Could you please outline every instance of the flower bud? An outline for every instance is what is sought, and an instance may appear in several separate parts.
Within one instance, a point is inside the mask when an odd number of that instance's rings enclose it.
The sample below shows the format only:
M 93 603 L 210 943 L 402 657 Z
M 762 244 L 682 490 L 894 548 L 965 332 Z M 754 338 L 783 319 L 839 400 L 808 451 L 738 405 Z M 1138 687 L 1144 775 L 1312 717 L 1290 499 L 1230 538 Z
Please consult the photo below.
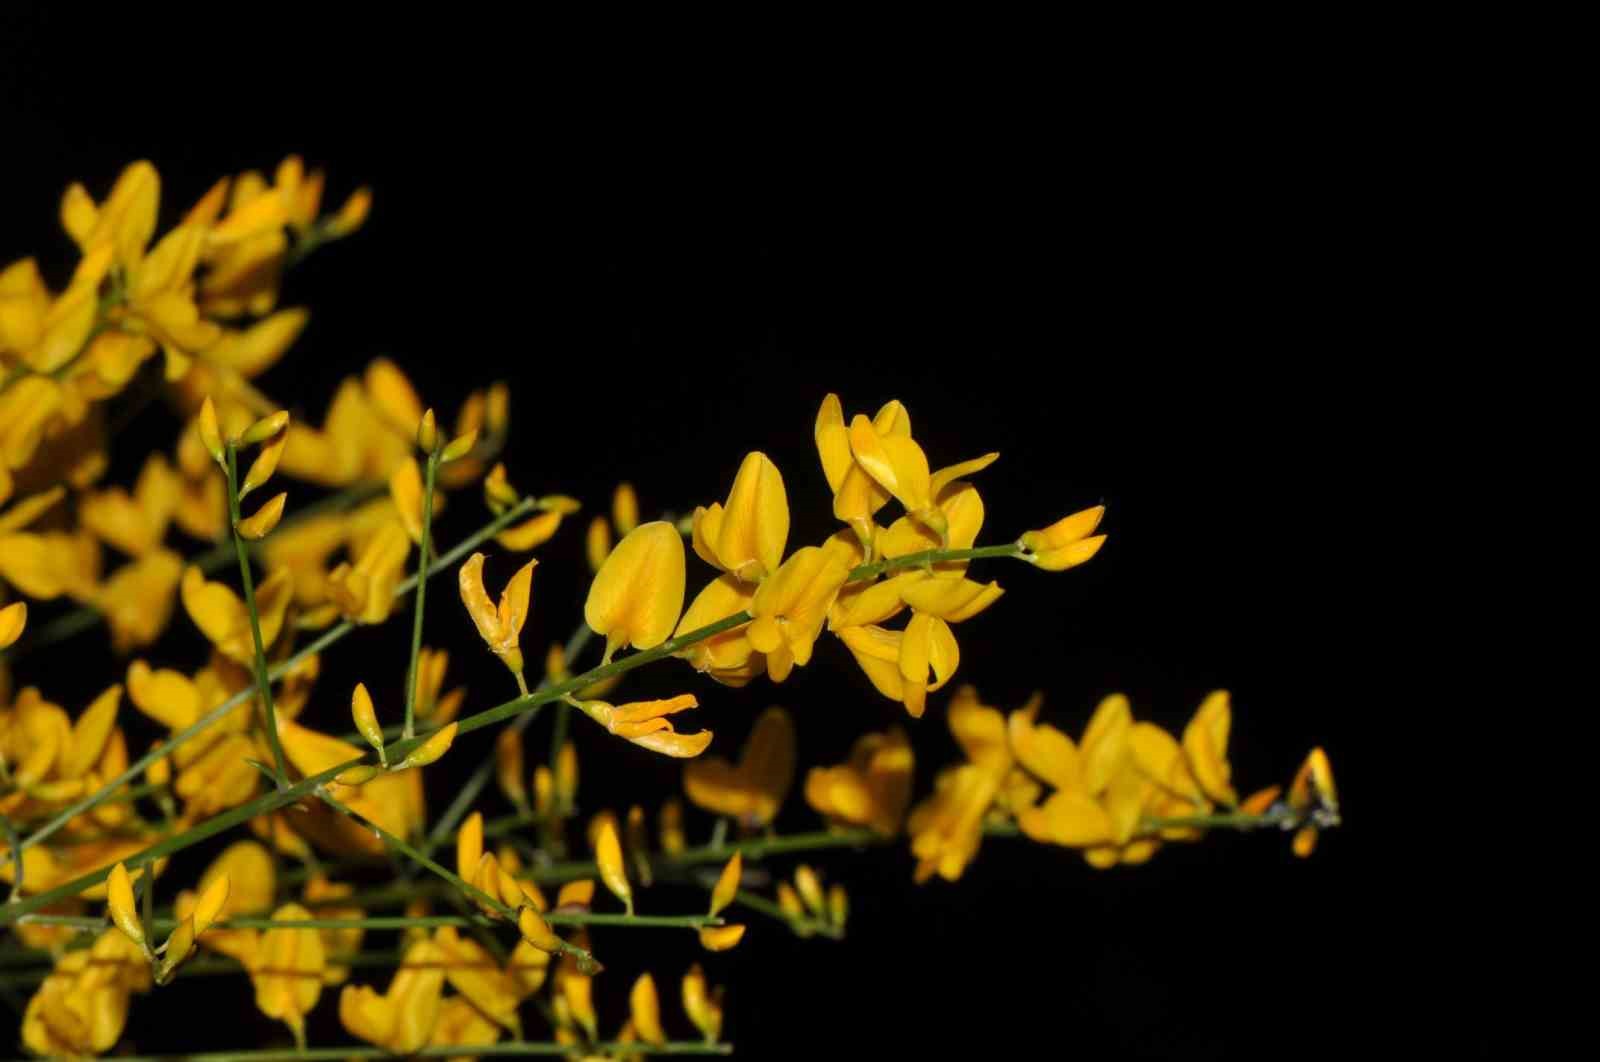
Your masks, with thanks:
M 222 437 L 215 407 L 209 395 L 203 402 L 197 421 L 197 431 L 200 439 L 207 452 L 216 463 L 225 467 L 225 458 Z
M 416 441 L 419 448 L 425 454 L 432 454 L 439 448 L 439 435 L 435 413 L 431 407 L 423 411 L 418 427 Z
M 248 541 L 258 541 L 268 535 L 279 524 L 284 511 L 288 492 L 281 492 L 266 502 L 251 516 L 240 520 L 236 526 L 240 536 Z
M 381 727 L 376 717 L 374 705 L 364 684 L 358 682 L 353 691 L 351 705 L 352 717 L 357 730 L 372 747 L 379 752 L 381 760 L 386 764 L 385 742 Z
M 254 422 L 242 435 L 239 442 L 241 446 L 255 445 L 272 438 L 285 430 L 290 420 L 290 414 L 285 410 L 279 410 Z
M 145 936 L 142 924 L 137 914 L 132 883 L 124 864 L 119 861 L 113 868 L 108 879 L 108 910 L 115 926 L 142 948 L 145 944 Z
M 447 752 L 454 740 L 459 727 L 459 723 L 453 723 L 436 732 L 409 754 L 405 758 L 395 769 L 400 770 L 426 766 L 438 760 Z

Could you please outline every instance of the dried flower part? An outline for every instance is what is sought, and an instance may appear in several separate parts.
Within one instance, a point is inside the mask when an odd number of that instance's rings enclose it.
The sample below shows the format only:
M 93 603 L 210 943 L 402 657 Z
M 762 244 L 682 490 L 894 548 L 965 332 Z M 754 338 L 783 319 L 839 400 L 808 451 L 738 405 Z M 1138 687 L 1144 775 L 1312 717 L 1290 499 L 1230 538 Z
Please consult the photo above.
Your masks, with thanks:
M 742 854 L 736 851 L 722 870 L 712 890 L 708 914 L 715 916 L 731 904 L 740 886 L 742 875 Z
M 682 610 L 685 584 L 685 556 L 681 537 L 673 525 L 659 520 L 641 525 L 622 539 L 600 567 L 585 602 L 585 619 L 593 630 L 607 639 L 605 662 L 625 644 L 643 650 L 662 644 L 670 635 Z

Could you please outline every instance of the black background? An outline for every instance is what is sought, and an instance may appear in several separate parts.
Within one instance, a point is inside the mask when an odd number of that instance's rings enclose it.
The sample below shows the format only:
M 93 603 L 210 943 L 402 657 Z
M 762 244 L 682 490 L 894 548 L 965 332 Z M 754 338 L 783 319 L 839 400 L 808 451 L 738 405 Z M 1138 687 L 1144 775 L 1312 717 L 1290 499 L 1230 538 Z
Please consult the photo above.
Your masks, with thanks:
M 376 194 L 368 228 L 293 271 L 283 301 L 314 311 L 304 338 L 261 382 L 298 415 L 319 421 L 337 381 L 380 353 L 394 357 L 442 412 L 494 378 L 514 384 L 510 475 L 525 490 L 572 492 L 596 512 L 620 478 L 635 482 L 646 514 L 720 500 L 744 452 L 761 448 L 784 470 L 799 544 L 833 531 L 810 430 L 819 400 L 837 390 L 851 413 L 901 398 L 935 467 L 995 449 L 1003 459 L 981 476 L 990 542 L 1104 501 L 1109 544 L 1089 566 L 1057 576 L 997 565 L 1007 597 L 960 629 L 963 681 L 1006 710 L 1042 688 L 1048 718 L 1075 734 L 1106 692 L 1127 691 L 1139 716 L 1177 729 L 1210 689 L 1234 691 L 1236 776 L 1245 788 L 1286 781 L 1311 745 L 1327 747 L 1339 778 L 1347 825 L 1300 862 L 1284 837 L 1215 835 L 1199 846 L 1168 846 L 1150 865 L 1096 873 L 1075 852 L 992 838 L 960 883 L 913 886 L 905 847 L 820 861 L 853 896 L 847 942 L 799 941 L 757 918 L 742 948 L 707 963 L 731 992 L 727 1035 L 751 1058 L 908 1054 L 1177 1056 L 1318 1055 L 1383 1036 L 1482 1043 L 1484 1018 L 1438 1026 L 1430 1004 L 1460 975 L 1419 932 L 1392 929 L 1406 865 L 1374 859 L 1382 737 L 1402 705 L 1371 674 L 1378 655 L 1367 563 L 1383 522 L 1373 484 L 1395 368 L 1378 324 L 1397 291 L 1377 236 L 1386 147 L 1352 122 L 1341 85 L 1199 59 L 1173 67 L 1132 47 L 1112 58 L 917 52 L 911 65 L 845 79 L 830 61 L 771 65 L 760 48 L 726 71 L 683 60 L 648 71 L 601 60 L 553 75 L 549 40 L 526 52 L 479 26 L 387 53 L 382 26 L 348 37 L 300 22 L 247 49 L 257 30 L 192 28 L 140 52 L 119 32 L 82 39 L 69 16 L 14 10 L 1 43 L 7 154 L 0 262 L 35 253 L 59 283 L 72 261 L 54 206 L 74 178 L 101 197 L 125 162 L 147 156 L 162 170 L 164 225 L 222 174 L 272 166 L 290 150 L 327 170 L 330 205 L 362 183 Z M 698 693 L 718 751 L 733 754 L 759 707 L 782 702 L 798 719 L 802 763 L 840 762 L 856 734 L 900 721 L 914 732 L 920 795 L 959 753 L 944 728 L 945 693 L 919 723 L 873 692 L 840 646 L 828 640 L 787 685 L 727 692 L 676 666 L 643 671 L 628 690 Z M 219 1049 L 282 1034 L 252 1010 L 245 984 L 206 983 L 205 1012 L 172 988 L 135 1002 L 129 1039 L 142 1050 Z M 604 1029 L 618 1026 L 636 970 L 655 969 L 674 1033 L 689 1035 L 670 987 L 697 951 L 688 937 L 597 930 L 594 947 L 618 972 L 596 986 Z M 406 633 L 394 626 L 353 639 L 325 662 L 325 692 L 306 718 L 343 730 L 345 689 L 359 678 L 397 713 Z M 649 798 L 677 785 L 674 767 L 579 726 L 585 812 Z M 564 638 L 581 612 L 583 517 L 542 551 L 525 647 Z M 427 640 L 457 649 L 453 673 L 470 681 L 469 713 L 506 698 L 505 683 L 448 593 L 430 613 Z M 107 650 L 88 639 L 52 655 L 40 680 L 60 701 L 91 696 Z M 479 733 L 430 772 L 434 808 L 493 741 Z M 444 542 L 484 520 L 478 499 L 463 493 L 440 525 Z M 180 619 L 161 651 L 192 665 L 203 653 Z M 816 821 L 796 791 L 778 825 L 800 831 Z M 648 908 L 692 910 L 701 895 L 657 893 Z M 312 1042 L 338 1037 L 325 999 Z M 150 415 L 145 445 L 164 445 L 172 428 Z M 197 873 L 209 855 L 192 854 L 170 881 Z M 513 569 L 492 558 L 491 587 Z M 202 1039 L 194 1025 L 228 1014 Z

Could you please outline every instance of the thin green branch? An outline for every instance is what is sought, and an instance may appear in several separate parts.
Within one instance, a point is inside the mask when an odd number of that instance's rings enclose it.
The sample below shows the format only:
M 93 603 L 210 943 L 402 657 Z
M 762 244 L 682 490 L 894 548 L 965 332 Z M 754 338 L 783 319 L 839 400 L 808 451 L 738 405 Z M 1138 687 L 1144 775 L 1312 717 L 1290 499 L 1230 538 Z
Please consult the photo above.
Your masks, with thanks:
M 316 793 L 326 804 L 372 831 L 393 849 L 451 883 L 476 902 L 492 908 L 515 925 L 518 919 L 518 912 L 459 877 L 406 842 L 334 798 L 321 788 Z M 599 965 L 587 950 L 562 940 L 562 951 L 576 958 L 582 971 L 593 973 L 599 969 Z
M 349 918 L 305 919 L 280 919 L 264 916 L 237 916 L 213 923 L 216 929 L 252 929 L 265 930 L 287 928 L 328 930 L 402 930 L 416 928 L 495 926 L 500 923 L 481 915 L 432 915 L 428 916 L 369 916 Z M 721 925 L 725 922 L 721 917 L 705 915 L 630 916 L 618 914 L 572 913 L 548 914 L 544 919 L 552 925 L 594 925 L 689 929 Z M 19 919 L 19 924 L 64 927 L 93 932 L 103 931 L 112 923 L 100 917 L 31 914 Z M 169 933 L 179 925 L 179 919 L 167 916 L 148 918 L 146 930 L 158 933 Z M 328 903 L 351 904 L 351 898 L 330 897 Z
M 240 498 L 240 485 L 237 468 L 237 446 L 231 439 L 226 446 L 227 491 L 230 517 L 230 528 L 240 571 L 244 600 L 249 616 L 254 656 L 252 665 L 259 697 L 263 709 L 264 725 L 273 756 L 275 781 L 280 791 L 288 786 L 287 768 L 279 736 L 266 655 L 260 628 L 260 621 L 249 558 L 239 527 L 241 521 Z
M 103 803 L 119 788 L 139 776 L 152 764 L 222 719 L 251 695 L 247 689 L 231 696 L 198 720 L 134 761 L 123 773 L 97 790 L 73 803 L 23 840 L 20 847 L 25 850 L 45 840 L 81 814 Z M 536 499 L 527 498 L 495 519 L 438 559 L 428 570 L 428 577 L 432 578 L 449 568 L 483 542 L 536 507 Z M 308 645 L 271 670 L 270 678 L 274 681 L 291 672 L 305 660 L 339 641 L 357 628 L 355 624 L 346 620 L 330 628 Z M 418 582 L 414 574 L 396 587 L 397 596 L 411 590 Z M 13 857 L 7 852 L 0 862 L 1 867 Z
M 747 908 L 782 922 L 800 935 L 821 935 L 836 940 L 843 940 L 844 931 L 828 923 L 805 916 L 795 917 L 771 900 L 746 890 L 739 890 L 734 897 L 735 902 Z
M 402 736 L 406 740 L 415 736 L 414 715 L 419 657 L 421 649 L 427 580 L 419 576 L 428 569 L 428 558 L 431 540 L 431 521 L 436 472 L 438 465 L 438 451 L 436 447 L 427 457 L 422 507 L 418 567 L 419 578 L 415 595 L 412 639 L 404 701 L 404 720 Z
M 1001 545 L 960 549 L 934 549 L 905 555 L 859 566 L 851 570 L 848 581 L 853 582 L 871 578 L 900 569 L 931 566 L 940 563 L 956 561 L 998 558 L 1012 558 L 1024 556 L 1024 549 L 1015 543 Z

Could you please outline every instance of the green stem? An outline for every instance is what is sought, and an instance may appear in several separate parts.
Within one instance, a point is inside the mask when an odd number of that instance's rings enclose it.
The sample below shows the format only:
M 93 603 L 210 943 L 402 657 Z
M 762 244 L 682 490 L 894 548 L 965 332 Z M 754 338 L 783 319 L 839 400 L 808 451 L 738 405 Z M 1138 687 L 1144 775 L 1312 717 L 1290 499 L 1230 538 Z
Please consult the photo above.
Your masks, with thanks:
M 248 554 L 239 527 L 241 517 L 236 445 L 231 440 L 226 447 L 228 494 L 231 532 L 240 571 L 244 599 L 249 616 L 254 652 L 253 666 L 259 698 L 263 707 L 265 728 L 273 755 L 276 785 L 281 790 L 288 786 L 287 768 L 279 737 L 266 655 L 260 628 L 260 621 Z
M 81 814 L 104 802 L 119 788 L 141 774 L 152 764 L 222 719 L 251 695 L 246 689 L 231 696 L 198 720 L 136 760 L 120 775 L 97 790 L 70 805 L 22 841 L 20 848 L 25 850 L 45 840 Z M 428 570 L 428 577 L 432 578 L 449 568 L 483 542 L 536 507 L 536 499 L 528 498 L 516 505 L 442 556 Z M 303 661 L 336 643 L 356 629 L 356 624 L 345 621 L 334 626 L 272 670 L 269 677 L 274 681 L 291 672 Z M 406 593 L 418 583 L 415 575 L 397 584 L 396 595 Z M 13 857 L 7 852 L 0 867 Z
M 480 904 L 487 905 L 515 925 L 518 919 L 518 912 L 467 882 L 401 839 L 334 798 L 320 788 L 317 795 L 331 807 L 374 832 L 392 848 L 449 882 Z M 569 942 L 562 941 L 562 951 L 574 957 L 585 972 L 593 972 L 599 968 L 590 952 Z
M 1017 543 L 961 549 L 933 549 L 905 555 L 859 566 L 851 570 L 848 581 L 853 582 L 872 578 L 888 572 L 906 568 L 925 567 L 944 562 L 998 558 L 1022 557 L 1024 551 Z
M 780 921 L 802 935 L 816 934 L 839 940 L 844 938 L 843 931 L 829 924 L 807 917 L 793 917 L 776 903 L 760 895 L 740 889 L 735 895 L 735 903 Z
M 492 758 L 480 764 L 430 832 L 423 846 L 423 851 L 430 855 L 442 844 L 453 838 L 456 827 L 466 816 L 477 796 L 486 785 L 494 770 L 494 762 Z M 566 659 L 571 660 L 584 649 L 593 635 L 586 623 L 581 623 L 569 638 L 564 648 Z M 520 735 L 536 717 L 531 711 L 511 724 L 515 732 Z M 551 687 L 548 673 L 536 687 L 536 691 L 543 691 Z M 530 820 L 516 815 L 519 824 Z
M 404 719 L 403 738 L 409 739 L 415 736 L 414 717 L 418 665 L 421 648 L 426 588 L 426 580 L 419 577 L 427 570 L 431 538 L 431 516 L 436 472 L 438 464 L 438 452 L 436 448 L 427 458 L 421 520 L 420 550 L 418 564 L 419 579 L 415 596 L 412 638 L 404 702 Z
M 1281 827 L 1286 820 L 1285 815 L 1268 812 L 1258 815 L 1241 812 L 1230 812 L 1182 817 L 1148 817 L 1141 820 L 1141 830 L 1151 832 L 1168 828 L 1211 828 L 1234 829 L 1244 831 L 1269 827 Z

